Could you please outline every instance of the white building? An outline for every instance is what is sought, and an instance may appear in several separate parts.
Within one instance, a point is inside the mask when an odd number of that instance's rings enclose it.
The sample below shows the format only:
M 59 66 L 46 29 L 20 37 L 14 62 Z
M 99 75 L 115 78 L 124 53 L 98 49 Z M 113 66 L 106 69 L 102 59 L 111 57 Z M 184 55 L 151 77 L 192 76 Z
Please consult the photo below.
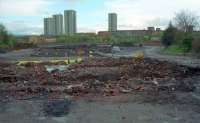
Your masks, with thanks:
M 65 29 L 65 33 L 69 35 L 72 35 L 76 33 L 77 32 L 77 28 L 76 15 L 76 11 L 72 10 L 65 10 L 64 13 L 64 21 L 65 27 L 64 25 Z
M 44 35 L 47 36 L 55 36 L 55 19 L 53 18 L 44 18 Z
M 53 15 L 53 16 L 55 23 L 55 35 L 58 36 L 63 34 L 63 15 L 61 14 L 56 14 L 58 15 Z
M 115 13 L 109 13 L 108 16 L 108 31 L 112 31 L 110 32 L 114 31 L 117 31 L 117 14 Z

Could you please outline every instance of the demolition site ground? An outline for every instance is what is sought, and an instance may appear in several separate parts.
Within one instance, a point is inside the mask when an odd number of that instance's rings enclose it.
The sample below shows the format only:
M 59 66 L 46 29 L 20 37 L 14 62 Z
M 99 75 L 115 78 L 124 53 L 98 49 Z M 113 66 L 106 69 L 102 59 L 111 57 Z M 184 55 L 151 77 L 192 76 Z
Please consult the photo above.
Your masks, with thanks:
M 137 52 L 145 49 L 140 47 L 128 47 L 123 51 L 121 47 L 105 46 L 92 47 L 84 46 L 66 46 L 71 50 L 64 51 L 65 47 L 57 48 L 49 46 L 40 48 L 32 49 L 29 57 L 17 58 L 5 58 L 0 61 L 0 96 L 1 100 L 0 117 L 0 122 L 9 123 L 13 122 L 20 123 L 47 123 L 63 123 L 67 122 L 74 123 L 122 123 L 120 122 L 130 123 L 198 123 L 200 116 L 200 68 L 181 64 L 174 62 L 164 61 L 146 56 L 140 53 L 134 57 L 127 57 L 130 52 Z M 49 56 L 60 56 L 60 59 L 55 62 L 50 60 Z M 34 57 L 39 61 L 19 61 L 26 58 L 30 60 Z M 41 61 L 42 58 L 46 60 Z M 108 54 L 114 54 L 111 56 Z

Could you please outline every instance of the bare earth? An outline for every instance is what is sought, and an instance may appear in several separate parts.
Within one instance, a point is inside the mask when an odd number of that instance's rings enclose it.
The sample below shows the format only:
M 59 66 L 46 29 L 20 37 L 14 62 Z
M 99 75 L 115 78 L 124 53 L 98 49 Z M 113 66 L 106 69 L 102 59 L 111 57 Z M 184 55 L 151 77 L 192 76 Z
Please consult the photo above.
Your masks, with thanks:
M 155 93 L 154 86 L 153 84 L 141 84 L 142 79 L 137 85 L 140 88 L 134 88 L 136 85 L 133 85 L 134 90 L 128 93 L 122 93 L 118 94 L 118 90 L 120 91 L 122 86 L 124 91 L 129 91 L 125 85 L 115 84 L 115 80 L 121 79 L 109 73 L 113 72 L 118 75 L 121 75 L 119 68 L 112 65 L 112 62 L 106 64 L 110 67 L 102 66 L 101 62 L 96 64 L 100 67 L 87 66 L 89 62 L 87 62 L 75 67 L 71 73 L 65 70 L 63 76 L 53 76 L 59 74 L 59 71 L 54 71 L 54 73 L 48 74 L 31 80 L 42 80 L 43 77 L 47 77 L 62 78 L 64 83 L 63 85 L 48 85 L 49 88 L 57 86 L 55 89 L 68 87 L 68 82 L 64 79 L 72 79 L 75 83 L 77 78 L 72 77 L 78 76 L 83 78 L 85 73 L 91 77 L 89 78 L 93 81 L 93 77 L 99 77 L 99 81 L 102 82 L 106 81 L 113 82 L 113 87 L 103 87 L 110 91 L 108 92 L 100 88 L 100 91 L 95 90 L 95 95 L 89 93 L 94 91 L 91 89 L 88 94 L 85 95 L 85 89 L 79 89 L 78 93 L 73 91 L 62 93 L 62 98 L 58 99 L 57 95 L 51 94 L 47 95 L 45 94 L 34 96 L 24 96 L 23 98 L 24 93 L 20 91 L 18 96 L 13 98 L 13 94 L 5 92 L 7 96 L 3 93 L 0 94 L 0 123 L 198 123 L 200 118 L 200 76 L 199 75 L 192 76 L 188 73 L 183 80 L 187 87 L 179 88 L 178 84 L 175 84 L 179 89 L 175 90 L 174 85 L 169 85 L 169 88 L 157 88 L 160 89 L 165 89 Z M 138 49 L 130 48 L 123 48 L 125 49 L 111 56 L 112 57 L 119 57 L 123 56 L 128 57 L 132 56 L 134 52 L 140 51 L 144 51 L 147 57 L 155 58 L 164 61 L 168 61 L 182 65 L 186 65 L 192 67 L 200 66 L 200 60 L 198 59 L 181 56 L 168 56 L 157 53 L 157 47 L 149 47 Z M 0 55 L 0 57 L 9 60 L 23 59 L 30 58 L 29 55 L 33 53 L 33 49 L 28 49 Z M 126 76 L 129 80 L 128 82 L 135 81 L 140 77 L 149 79 L 148 76 L 138 76 L 141 74 L 134 73 L 136 78 L 129 78 L 132 74 L 128 72 L 124 79 L 124 72 L 122 77 L 125 82 Z M 2 84 L 4 80 L 0 80 L 1 90 L 9 89 L 10 83 Z M 161 81 L 161 85 L 164 87 L 168 87 L 164 81 L 170 81 L 164 77 Z M 19 74 L 28 76 L 28 74 L 23 67 L 19 69 L 23 69 L 25 70 Z M 159 78 L 159 75 L 165 76 L 164 74 L 154 73 L 154 76 Z M 195 86 L 194 90 L 189 86 L 188 88 L 188 82 Z M 180 68 L 180 73 L 173 77 L 176 77 L 182 76 L 182 71 Z M 111 94 L 110 89 L 120 86 L 121 87 L 114 90 Z M 47 86 L 40 83 L 38 85 L 46 89 Z M 126 66 L 128 63 L 120 65 L 130 71 Z M 30 83 L 26 83 L 21 87 L 25 88 Z M 88 84 L 91 82 L 86 78 L 85 82 Z M 38 68 L 43 69 L 43 66 L 35 66 Z M 35 70 L 35 67 L 31 68 L 29 65 L 30 70 Z M 155 82 L 155 80 L 150 79 L 149 82 Z M 37 58 L 40 59 L 53 59 L 51 58 Z M 83 69 L 86 65 L 88 69 Z M 75 70 L 77 74 L 72 74 Z M 37 76 L 38 71 L 34 72 Z M 108 56 L 111 54 L 103 54 Z M 137 68 L 138 72 L 141 68 Z M 98 85 L 90 85 L 92 87 Z M 80 67 L 83 64 L 83 68 Z M 166 75 L 167 77 L 172 75 Z M 169 68 L 171 67 L 169 63 Z M 167 66 L 162 66 L 167 68 Z M 132 87 L 131 85 L 127 87 Z

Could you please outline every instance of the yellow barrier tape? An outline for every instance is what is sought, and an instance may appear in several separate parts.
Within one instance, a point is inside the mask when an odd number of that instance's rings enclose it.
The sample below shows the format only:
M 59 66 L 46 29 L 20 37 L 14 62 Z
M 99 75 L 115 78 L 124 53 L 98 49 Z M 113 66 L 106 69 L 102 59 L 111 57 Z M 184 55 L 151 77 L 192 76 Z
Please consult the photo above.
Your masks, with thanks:
M 79 62 L 83 61 L 82 60 L 82 58 L 76 58 L 78 59 L 73 59 L 61 60 L 57 60 L 43 61 L 40 60 L 36 61 L 37 60 L 33 61 L 25 61 L 21 60 L 23 61 L 19 61 L 18 60 L 17 65 L 25 65 L 29 63 L 33 63 L 38 64 L 42 63 L 47 62 L 54 64 L 58 63 L 63 62 L 66 64 L 73 64 Z

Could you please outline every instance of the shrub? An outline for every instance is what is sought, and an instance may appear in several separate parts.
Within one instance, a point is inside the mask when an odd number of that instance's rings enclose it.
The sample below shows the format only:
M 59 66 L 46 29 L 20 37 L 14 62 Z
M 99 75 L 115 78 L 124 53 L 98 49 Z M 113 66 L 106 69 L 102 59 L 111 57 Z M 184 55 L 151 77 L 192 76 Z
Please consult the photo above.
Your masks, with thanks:
M 164 31 L 162 38 L 162 44 L 166 47 L 171 46 L 169 45 L 173 45 L 171 44 L 175 41 L 177 29 L 174 27 L 172 27 L 174 26 L 170 23 L 168 28 Z
M 63 36 L 58 36 L 56 39 L 56 41 L 60 43 L 64 43 L 65 41 L 65 36 L 61 35 Z
M 175 39 L 174 43 L 180 45 L 181 45 L 186 36 L 185 32 L 179 31 L 177 30 L 175 37 Z
M 185 52 L 187 52 L 191 51 L 192 47 L 192 43 L 194 39 L 192 38 L 194 37 L 186 37 L 182 42 L 182 47 L 183 47 Z
M 0 43 L 1 47 L 9 47 L 13 46 L 16 42 L 16 40 L 12 35 L 8 34 L 8 33 L 4 25 L 0 24 Z

